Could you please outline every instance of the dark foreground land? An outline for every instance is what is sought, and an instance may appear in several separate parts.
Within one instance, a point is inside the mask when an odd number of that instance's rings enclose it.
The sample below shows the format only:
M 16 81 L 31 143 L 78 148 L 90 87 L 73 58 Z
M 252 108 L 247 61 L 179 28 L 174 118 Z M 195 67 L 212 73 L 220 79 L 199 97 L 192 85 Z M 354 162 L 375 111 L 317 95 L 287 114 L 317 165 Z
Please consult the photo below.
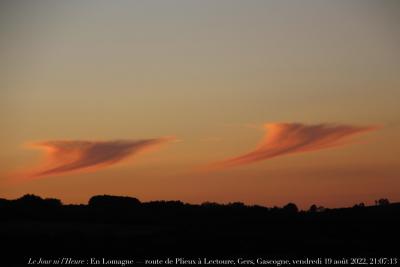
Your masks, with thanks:
M 96 196 L 91 198 L 88 205 L 62 205 L 58 199 L 44 199 L 30 194 L 19 199 L 13 200 L 0 199 L 0 218 L 1 262 L 12 263 L 27 263 L 29 258 L 42 257 L 112 257 L 148 258 L 175 257 L 209 257 L 228 258 L 232 256 L 281 258 L 300 257 L 399 257 L 400 231 L 400 203 L 391 204 L 383 202 L 375 206 L 356 205 L 352 208 L 332 209 L 323 209 L 315 207 L 308 211 L 298 211 L 294 204 L 289 204 L 282 208 L 269 208 L 258 206 L 246 206 L 241 203 L 233 203 L 225 205 L 210 203 L 199 205 L 191 205 L 176 201 L 160 201 L 141 203 L 138 199 L 126 197 Z

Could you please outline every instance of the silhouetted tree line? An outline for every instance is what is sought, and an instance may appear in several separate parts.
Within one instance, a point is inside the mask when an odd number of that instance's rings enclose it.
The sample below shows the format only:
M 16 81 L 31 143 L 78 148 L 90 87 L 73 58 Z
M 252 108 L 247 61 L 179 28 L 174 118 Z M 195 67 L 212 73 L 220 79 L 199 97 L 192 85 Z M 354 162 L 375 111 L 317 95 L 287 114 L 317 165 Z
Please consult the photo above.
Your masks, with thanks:
M 63 205 L 59 199 L 49 198 L 44 199 L 35 195 L 27 194 L 20 198 L 13 200 L 0 199 L 0 210 L 3 220 L 18 219 L 36 219 L 67 220 L 80 219 L 87 220 L 120 221 L 147 221 L 154 217 L 161 216 L 165 219 L 188 215 L 195 216 L 206 216 L 215 215 L 217 216 L 263 214 L 271 214 L 285 216 L 291 216 L 296 214 L 300 211 L 294 203 L 290 203 L 281 208 L 276 207 L 270 208 L 256 205 L 252 206 L 248 206 L 240 202 L 236 202 L 225 204 L 206 202 L 199 205 L 184 203 L 180 201 L 160 201 L 140 202 L 137 198 L 121 196 L 99 195 L 91 197 L 87 205 Z
M 138 257 L 183 255 L 220 256 L 238 255 L 301 256 L 347 256 L 389 256 L 398 252 L 396 244 L 400 238 L 400 203 L 391 203 L 385 198 L 377 200 L 374 206 L 367 206 L 362 202 L 350 208 L 331 209 L 313 205 L 307 211 L 301 211 L 293 202 L 281 207 L 265 207 L 257 205 L 248 206 L 240 202 L 224 204 L 208 202 L 198 205 L 184 203 L 180 201 L 159 201 L 141 202 L 137 198 L 105 195 L 93 196 L 86 205 L 63 205 L 59 199 L 43 198 L 33 195 L 26 195 L 14 200 L 0 199 L 0 240 L 7 245 L 3 254 L 8 256 L 17 253 L 17 258 L 26 255 L 78 255 L 130 255 Z
M 100 219 L 104 221 L 140 221 L 142 220 L 147 221 L 153 217 L 161 216 L 165 219 L 182 215 L 201 216 L 226 216 L 230 215 L 247 216 L 265 216 L 271 218 L 271 216 L 277 217 L 304 216 L 311 216 L 316 213 L 323 214 L 333 214 L 340 212 L 344 214 L 351 213 L 360 208 L 367 208 L 370 212 L 376 208 L 374 206 L 366 207 L 364 203 L 355 204 L 352 208 L 330 209 L 321 206 L 313 205 L 306 211 L 300 211 L 295 203 L 289 203 L 281 208 L 276 206 L 271 208 L 255 205 L 249 206 L 239 202 L 235 202 L 226 204 L 222 204 L 211 202 L 205 202 L 199 205 L 184 203 L 180 201 L 158 201 L 142 202 L 136 198 L 124 196 L 98 195 L 91 197 L 87 205 L 63 205 L 59 199 L 51 198 L 42 198 L 38 196 L 30 194 L 26 194 L 20 198 L 13 200 L 0 199 L 0 208 L 1 220 L 23 219 L 78 220 Z M 383 198 L 375 201 L 375 206 L 384 207 L 390 207 L 389 199 Z M 393 204 L 392 207 L 398 207 L 400 204 Z

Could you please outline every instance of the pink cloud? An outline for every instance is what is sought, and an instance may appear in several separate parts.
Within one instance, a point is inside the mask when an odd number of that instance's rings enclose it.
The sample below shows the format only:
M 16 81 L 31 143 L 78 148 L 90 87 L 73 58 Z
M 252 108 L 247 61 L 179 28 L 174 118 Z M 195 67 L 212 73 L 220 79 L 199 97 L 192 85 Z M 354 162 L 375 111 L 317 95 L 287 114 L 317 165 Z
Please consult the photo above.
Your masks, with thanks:
M 308 152 L 342 146 L 348 144 L 351 137 L 367 132 L 379 129 L 375 126 L 366 126 L 362 127 L 349 125 L 337 125 L 327 124 L 307 125 L 299 123 L 272 123 L 264 125 L 266 133 L 260 144 L 256 148 L 249 152 L 242 155 L 230 158 L 214 163 L 209 166 L 210 169 L 217 169 L 249 164 L 260 161 L 291 154 Z
M 60 175 L 65 173 L 86 171 L 87 170 L 97 170 L 105 168 L 118 163 L 130 157 L 147 150 L 156 149 L 163 144 L 174 139 L 167 137 L 163 138 L 142 140 L 127 140 L 105 141 L 88 141 L 72 140 L 46 141 L 30 144 L 31 147 L 41 149 L 45 151 L 44 162 L 33 170 L 29 172 L 28 177 L 41 177 L 53 175 Z

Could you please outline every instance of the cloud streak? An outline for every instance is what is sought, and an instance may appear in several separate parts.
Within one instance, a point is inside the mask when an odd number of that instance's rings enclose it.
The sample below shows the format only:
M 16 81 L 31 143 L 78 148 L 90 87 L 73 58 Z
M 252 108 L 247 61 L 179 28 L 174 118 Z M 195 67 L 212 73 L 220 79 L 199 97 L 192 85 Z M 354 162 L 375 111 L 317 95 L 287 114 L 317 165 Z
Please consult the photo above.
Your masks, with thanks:
M 341 146 L 348 144 L 351 137 L 367 132 L 379 129 L 375 126 L 368 126 L 362 127 L 347 125 L 319 124 L 315 125 L 307 125 L 299 123 L 271 123 L 264 125 L 266 133 L 259 145 L 253 150 L 242 155 L 226 159 L 209 165 L 209 170 L 226 168 L 254 163 L 259 161 L 266 160 L 276 157 L 297 153 L 301 153 L 314 151 Z
M 59 175 L 72 172 L 80 172 L 90 170 L 97 170 L 105 168 L 120 162 L 132 156 L 145 151 L 156 149 L 163 144 L 173 140 L 173 138 L 165 137 L 165 138 L 138 140 L 93 141 L 68 140 L 54 141 L 45 141 L 31 144 L 30 147 L 45 150 L 44 162 L 33 171 L 29 171 L 28 177 L 41 177 L 53 175 Z

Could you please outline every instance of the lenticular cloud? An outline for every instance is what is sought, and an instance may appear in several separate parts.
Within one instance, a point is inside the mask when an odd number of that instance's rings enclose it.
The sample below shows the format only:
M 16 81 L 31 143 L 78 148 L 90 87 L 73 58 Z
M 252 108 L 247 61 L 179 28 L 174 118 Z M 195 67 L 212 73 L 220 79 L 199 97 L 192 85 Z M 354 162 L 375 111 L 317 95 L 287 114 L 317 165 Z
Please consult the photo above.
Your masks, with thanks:
M 307 152 L 336 147 L 345 145 L 349 143 L 350 137 L 377 129 L 375 126 L 368 126 L 362 127 L 347 125 L 335 125 L 327 124 L 307 125 L 299 123 L 272 123 L 264 125 L 266 133 L 260 144 L 253 150 L 245 154 L 217 162 L 211 165 L 209 169 L 217 169 L 230 167 L 248 164 L 280 156 L 297 153 Z
M 46 152 L 43 164 L 34 171 L 30 172 L 29 177 L 40 177 L 52 175 L 58 175 L 71 172 L 77 172 L 87 170 L 95 170 L 104 168 L 115 164 L 124 160 L 129 157 L 150 149 L 158 148 L 158 146 L 173 139 L 171 138 L 159 138 L 157 139 L 134 140 L 99 141 L 80 141 L 74 140 L 52 141 L 45 141 L 32 144 L 31 147 L 42 149 Z

